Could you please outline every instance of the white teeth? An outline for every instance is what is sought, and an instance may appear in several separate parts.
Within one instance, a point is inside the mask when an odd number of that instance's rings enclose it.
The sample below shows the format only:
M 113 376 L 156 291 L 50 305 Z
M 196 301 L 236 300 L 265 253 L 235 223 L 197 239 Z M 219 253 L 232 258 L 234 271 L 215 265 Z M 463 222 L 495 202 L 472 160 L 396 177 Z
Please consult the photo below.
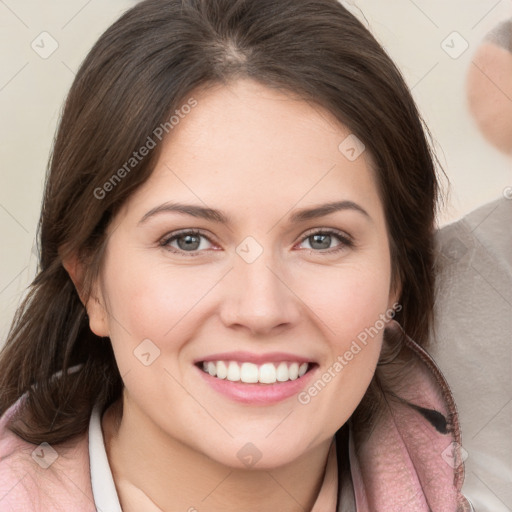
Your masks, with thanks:
M 271 363 L 266 363 L 259 367 L 259 382 L 269 384 L 276 382 L 276 370 L 275 366 Z
M 242 363 L 242 367 L 240 369 L 240 379 L 242 382 L 253 383 L 258 382 L 259 375 L 258 370 L 258 366 L 252 363 Z
M 239 381 L 240 379 L 240 367 L 236 362 L 232 361 L 230 361 L 228 366 L 227 375 L 227 380 L 234 381 Z
M 273 384 L 277 382 L 284 382 L 302 377 L 308 371 L 309 363 L 304 363 L 300 364 L 296 362 L 288 363 L 289 362 L 271 363 L 265 363 L 261 365 L 257 365 L 253 363 L 245 362 L 240 364 L 235 361 L 211 361 L 202 363 L 203 370 L 211 375 L 221 379 L 226 379 L 234 382 L 241 381 L 245 383 L 254 383 Z
M 221 379 L 225 379 L 227 376 L 227 368 L 226 364 L 222 361 L 218 361 L 216 364 L 216 376 Z M 215 372 L 214 375 L 215 377 Z
M 284 382 L 288 380 L 289 380 L 289 376 L 288 367 L 286 363 L 282 362 L 278 365 L 276 375 L 277 381 Z
M 292 364 L 289 369 L 289 376 L 291 380 L 296 380 L 298 377 L 299 367 L 298 363 L 292 363 Z
M 207 370 L 210 375 L 212 376 L 216 376 L 216 367 L 215 363 L 211 362 L 208 362 L 207 366 Z

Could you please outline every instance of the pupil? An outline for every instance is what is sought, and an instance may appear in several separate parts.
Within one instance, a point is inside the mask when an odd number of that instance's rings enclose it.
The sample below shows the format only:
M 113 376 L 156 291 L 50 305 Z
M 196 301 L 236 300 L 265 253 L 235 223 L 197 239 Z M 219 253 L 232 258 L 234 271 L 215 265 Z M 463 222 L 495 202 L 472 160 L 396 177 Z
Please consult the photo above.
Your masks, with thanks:
M 323 249 L 329 248 L 330 242 L 330 235 L 324 234 L 325 235 L 319 234 L 315 235 L 313 235 L 314 242 L 317 242 L 319 238 L 320 239 L 323 239 L 323 246 L 318 248 Z
M 195 235 L 186 235 L 178 239 L 178 245 L 179 245 L 181 249 L 197 249 L 198 247 L 198 237 Z M 184 239 L 185 241 L 182 245 L 181 240 Z

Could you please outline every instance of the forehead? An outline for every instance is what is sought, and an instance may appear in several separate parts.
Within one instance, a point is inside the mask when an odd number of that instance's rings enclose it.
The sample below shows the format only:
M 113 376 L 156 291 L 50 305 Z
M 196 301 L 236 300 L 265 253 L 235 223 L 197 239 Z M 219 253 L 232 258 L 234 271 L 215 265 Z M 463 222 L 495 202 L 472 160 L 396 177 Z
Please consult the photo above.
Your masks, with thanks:
M 172 200 L 201 202 L 214 205 L 221 202 L 224 210 L 229 203 L 238 208 L 275 208 L 281 204 L 290 206 L 300 201 L 302 206 L 319 202 L 344 199 L 371 202 L 379 199 L 370 156 L 366 150 L 356 159 L 347 157 L 346 148 L 354 136 L 327 111 L 294 95 L 266 87 L 252 80 L 241 80 L 227 85 L 220 85 L 189 95 L 197 101 L 197 105 L 181 118 L 162 142 L 161 154 L 151 177 L 136 193 L 130 205 Z

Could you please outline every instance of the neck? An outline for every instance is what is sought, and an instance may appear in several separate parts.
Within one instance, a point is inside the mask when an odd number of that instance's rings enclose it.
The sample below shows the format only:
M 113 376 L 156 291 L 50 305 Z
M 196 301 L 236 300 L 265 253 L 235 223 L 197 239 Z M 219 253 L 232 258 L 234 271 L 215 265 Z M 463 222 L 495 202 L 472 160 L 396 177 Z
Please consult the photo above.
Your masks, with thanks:
M 144 415 L 123 406 L 122 418 L 119 400 L 108 408 L 102 416 L 102 425 L 107 455 L 123 512 L 171 510 L 181 510 L 185 512 L 199 512 L 206 509 L 210 512 L 229 512 L 243 510 L 250 512 L 259 512 L 263 510 L 279 510 L 283 512 L 298 512 L 311 511 L 322 485 L 331 439 L 302 454 L 291 463 L 272 469 L 242 469 L 225 466 L 187 445 L 165 434 Z

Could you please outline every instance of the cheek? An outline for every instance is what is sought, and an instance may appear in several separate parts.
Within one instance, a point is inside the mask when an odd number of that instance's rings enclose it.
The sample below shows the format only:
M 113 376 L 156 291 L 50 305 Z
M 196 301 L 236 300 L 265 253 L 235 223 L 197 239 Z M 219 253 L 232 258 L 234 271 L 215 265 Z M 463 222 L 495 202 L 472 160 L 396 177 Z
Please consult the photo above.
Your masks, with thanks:
M 307 281 L 310 285 L 302 288 L 301 294 L 310 298 L 306 301 L 321 321 L 316 322 L 328 344 L 328 356 L 321 362 L 322 368 L 317 380 L 299 397 L 299 402 L 315 410 L 314 417 L 323 418 L 334 430 L 348 419 L 363 397 L 373 377 L 381 349 L 385 315 L 388 310 L 390 279 L 389 258 L 381 254 L 372 261 L 368 259 L 355 265 L 346 266 L 337 272 L 330 269 L 323 275 L 319 270 Z
M 337 351 L 343 350 L 347 340 L 356 337 L 361 331 L 374 325 L 379 319 L 381 314 L 385 313 L 388 307 L 390 287 L 390 270 L 388 266 L 388 260 L 384 256 L 381 263 L 367 260 L 337 268 L 329 268 L 317 269 L 308 273 L 308 277 L 304 280 L 299 292 L 304 301 L 320 320 L 327 339 L 331 339 L 332 345 Z
M 164 263 L 144 264 L 142 257 L 139 261 L 126 261 L 112 268 L 108 275 L 107 287 L 110 306 L 113 318 L 120 324 L 135 338 L 154 337 L 156 341 L 172 336 L 172 332 L 186 324 L 187 314 L 191 312 L 215 283 L 213 273 L 190 267 L 175 268 Z
M 213 285 L 211 272 L 204 278 L 205 272 L 193 272 L 192 267 L 176 269 L 161 263 L 151 265 L 135 259 L 127 258 L 115 265 L 110 265 L 106 273 L 105 288 L 108 298 L 110 337 L 118 367 L 128 392 L 140 404 L 146 401 L 147 396 L 173 397 L 178 401 L 187 399 L 170 375 L 174 376 L 180 380 L 179 369 L 174 364 L 181 350 L 194 335 L 198 325 L 193 313 L 200 310 L 201 299 Z M 159 390 L 159 394 L 155 396 L 155 390 Z
M 317 324 L 323 326 L 323 335 L 328 343 L 328 355 L 321 362 L 321 370 L 316 380 L 298 397 L 299 403 L 304 405 L 307 418 L 317 424 L 319 432 L 334 432 L 348 420 L 361 401 L 373 377 L 381 350 L 384 324 L 381 316 L 387 312 L 388 281 L 384 279 L 375 286 L 368 286 L 356 279 L 345 279 L 345 287 L 338 290 L 320 304 L 320 299 L 316 298 L 319 312 L 323 306 L 322 321 Z

